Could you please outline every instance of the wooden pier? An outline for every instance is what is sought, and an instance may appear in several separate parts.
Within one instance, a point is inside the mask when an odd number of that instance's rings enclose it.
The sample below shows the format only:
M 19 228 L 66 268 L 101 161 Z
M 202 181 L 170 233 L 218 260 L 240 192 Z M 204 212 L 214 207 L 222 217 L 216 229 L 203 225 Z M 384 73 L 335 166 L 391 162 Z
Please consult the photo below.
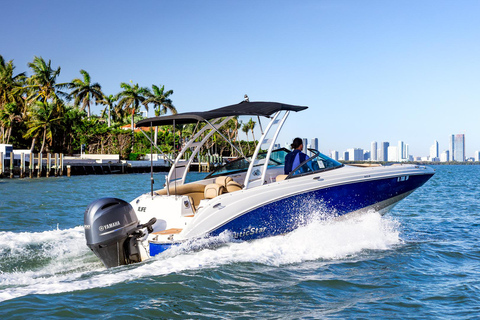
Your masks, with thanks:
M 7 156 L 0 152 L 0 178 L 32 178 L 65 176 L 69 177 L 73 175 L 94 175 L 117 174 L 140 173 L 147 173 L 151 171 L 150 161 L 139 161 L 139 163 L 135 163 L 124 161 L 98 161 L 86 159 L 69 160 L 65 161 L 63 154 L 30 154 L 20 153 L 20 159 L 16 159 L 13 151 Z M 190 166 L 191 171 L 208 172 L 221 163 L 223 159 L 219 157 L 207 156 L 202 156 Z M 153 161 L 153 172 L 168 172 L 171 166 L 167 163 L 160 163 Z

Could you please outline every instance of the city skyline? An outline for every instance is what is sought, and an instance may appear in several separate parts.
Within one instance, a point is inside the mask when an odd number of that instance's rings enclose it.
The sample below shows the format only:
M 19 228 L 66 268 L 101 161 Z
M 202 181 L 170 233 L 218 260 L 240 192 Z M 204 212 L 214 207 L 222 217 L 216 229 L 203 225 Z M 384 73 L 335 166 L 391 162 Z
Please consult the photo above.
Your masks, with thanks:
M 345 150 L 322 150 L 318 148 L 319 142 L 319 138 L 313 138 L 309 140 L 306 138 L 302 138 L 304 145 L 304 152 L 306 152 L 307 147 L 316 149 L 336 160 L 359 161 L 365 160 L 372 161 L 391 161 L 395 162 L 410 161 L 421 161 L 444 162 L 453 161 L 462 162 L 474 160 L 475 161 L 480 161 L 480 151 L 476 150 L 471 156 L 466 155 L 465 151 L 466 147 L 465 138 L 465 134 L 451 134 L 449 137 L 449 147 L 445 149 L 441 149 L 438 141 L 434 140 L 433 144 L 431 145 L 427 156 L 410 154 L 410 145 L 401 140 L 399 140 L 397 145 L 392 144 L 388 141 L 383 141 L 379 143 L 373 140 L 370 145 L 370 149 L 366 149 L 358 147 L 349 148 Z M 285 147 L 289 149 L 289 144 L 285 142 Z

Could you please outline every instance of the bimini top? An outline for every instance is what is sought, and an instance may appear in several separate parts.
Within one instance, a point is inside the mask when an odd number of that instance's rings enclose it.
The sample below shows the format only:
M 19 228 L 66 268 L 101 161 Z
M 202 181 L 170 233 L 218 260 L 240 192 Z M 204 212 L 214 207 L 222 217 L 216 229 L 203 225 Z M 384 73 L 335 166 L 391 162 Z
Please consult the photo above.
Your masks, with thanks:
M 285 111 L 293 111 L 297 112 L 309 108 L 305 106 L 297 106 L 274 102 L 252 102 L 242 101 L 241 103 L 203 112 L 191 112 L 172 115 L 148 118 L 137 122 L 137 126 L 154 126 L 171 125 L 175 119 L 175 124 L 186 124 L 230 116 L 261 116 L 268 117 L 276 112 L 284 110 Z

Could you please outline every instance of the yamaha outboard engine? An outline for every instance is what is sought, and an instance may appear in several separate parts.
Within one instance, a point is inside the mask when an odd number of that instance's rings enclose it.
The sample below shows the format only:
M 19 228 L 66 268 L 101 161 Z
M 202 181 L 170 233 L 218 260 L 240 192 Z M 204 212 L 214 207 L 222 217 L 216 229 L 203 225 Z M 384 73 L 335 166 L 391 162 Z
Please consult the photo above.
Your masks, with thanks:
M 157 219 L 154 218 L 144 225 L 139 225 L 138 219 L 132 206 L 127 202 L 123 200 L 115 198 L 101 198 L 91 203 L 87 208 L 84 215 L 84 226 L 87 245 L 101 260 L 107 268 L 134 263 L 141 261 L 141 255 L 138 246 L 138 239 L 146 235 L 142 229 L 147 228 L 148 232 L 152 232 L 152 226 Z

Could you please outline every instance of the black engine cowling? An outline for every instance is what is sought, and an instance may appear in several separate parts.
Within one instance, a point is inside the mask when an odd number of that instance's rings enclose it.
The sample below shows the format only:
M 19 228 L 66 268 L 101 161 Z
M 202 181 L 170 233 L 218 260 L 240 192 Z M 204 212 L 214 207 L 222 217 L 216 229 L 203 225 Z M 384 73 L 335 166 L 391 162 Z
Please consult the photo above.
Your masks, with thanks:
M 91 203 L 87 208 L 84 215 L 84 226 L 87 245 L 101 260 L 107 268 L 128 264 L 141 261 L 138 245 L 138 238 L 145 236 L 143 230 L 145 227 L 151 233 L 151 226 L 156 220 L 154 218 L 144 225 L 139 225 L 138 219 L 132 206 L 127 202 L 123 200 L 115 198 L 101 198 Z

